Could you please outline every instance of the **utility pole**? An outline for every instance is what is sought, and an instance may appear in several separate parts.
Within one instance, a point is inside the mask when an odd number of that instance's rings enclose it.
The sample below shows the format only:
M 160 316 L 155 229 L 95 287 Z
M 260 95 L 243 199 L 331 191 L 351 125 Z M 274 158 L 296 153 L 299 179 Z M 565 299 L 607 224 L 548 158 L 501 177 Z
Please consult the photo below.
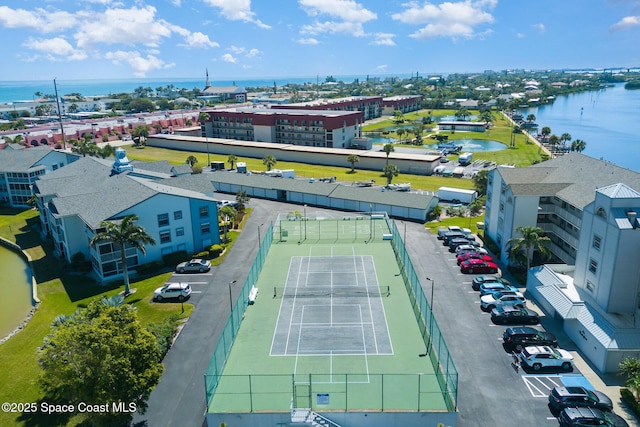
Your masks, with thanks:
M 59 100 L 56 81 L 55 77 L 53 81 L 54 83 L 54 87 L 56 99 L 57 108 L 58 112 L 58 116 L 61 132 L 62 137 L 63 149 L 66 149 L 66 146 L 65 137 L 62 118 Z

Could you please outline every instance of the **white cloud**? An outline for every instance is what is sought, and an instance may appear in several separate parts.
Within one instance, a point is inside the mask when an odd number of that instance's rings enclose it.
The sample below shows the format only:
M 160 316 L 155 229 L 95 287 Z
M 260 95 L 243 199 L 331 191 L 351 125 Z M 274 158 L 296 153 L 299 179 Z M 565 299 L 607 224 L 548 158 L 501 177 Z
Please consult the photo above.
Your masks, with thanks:
M 394 46 L 396 45 L 393 39 L 395 36 L 394 34 L 386 33 L 378 33 L 374 34 L 374 41 L 371 42 L 372 45 L 377 45 Z
M 219 43 L 211 41 L 207 35 L 200 32 L 196 32 L 188 34 L 185 38 L 185 43 L 181 45 L 190 48 L 198 49 L 203 49 L 219 47 Z
M 340 33 L 350 34 L 357 37 L 365 36 L 363 24 L 369 21 L 377 19 L 377 14 L 365 8 L 360 4 L 352 0 L 298 0 L 300 5 L 308 15 L 314 18 L 318 18 L 321 16 L 329 16 L 332 20 L 323 22 L 317 21 L 311 24 L 302 26 L 300 33 L 304 34 L 315 35 L 325 33 L 335 34 Z
M 253 48 L 247 52 L 246 57 L 251 58 L 255 57 L 263 53 L 260 50 Z
M 71 28 L 78 24 L 74 15 L 70 13 L 62 11 L 58 11 L 52 12 L 39 8 L 30 11 L 23 9 L 12 9 L 6 6 L 0 6 L 0 25 L 9 28 L 31 28 L 44 33 L 49 33 L 63 30 Z
M 228 53 L 222 55 L 221 58 L 223 61 L 231 63 L 237 63 L 237 58 L 236 58 L 232 55 Z
M 635 16 L 627 16 L 623 18 L 619 21 L 610 27 L 610 31 L 619 31 L 631 29 L 631 28 L 636 26 L 640 26 L 640 14 Z
M 464 38 L 471 38 L 479 36 L 475 29 L 478 25 L 494 23 L 494 18 L 489 11 L 497 5 L 497 0 L 466 0 L 455 2 L 446 2 L 436 5 L 426 2 L 421 5 L 414 1 L 403 4 L 405 10 L 399 13 L 392 14 L 392 18 L 406 24 L 424 26 L 410 36 L 420 40 L 439 37 Z
M 360 4 L 352 0 L 299 0 L 299 3 L 307 13 L 310 16 L 328 15 L 335 18 L 338 18 L 344 21 L 363 23 L 372 20 L 377 19 L 377 14 L 365 8 Z
M 44 39 L 34 39 L 30 38 L 22 44 L 25 46 L 39 53 L 50 60 L 81 60 L 86 59 L 87 56 L 85 52 L 77 50 L 66 40 L 60 37 L 54 37 L 56 38 Z
M 245 49 L 244 47 L 238 47 L 234 45 L 232 45 L 228 48 L 226 49 L 230 50 L 233 53 L 237 55 L 242 53 L 246 50 Z
M 127 9 L 108 9 L 98 15 L 91 12 L 79 12 L 83 14 L 92 13 L 91 18 L 87 17 L 82 23 L 78 31 L 74 36 L 79 46 L 85 48 L 91 48 L 99 44 L 118 44 L 129 45 L 142 44 L 148 46 L 158 46 L 163 38 L 169 38 L 173 32 L 178 32 L 179 27 L 174 26 L 163 20 L 155 20 L 156 9 L 150 5 L 143 8 L 134 7 Z
M 375 67 L 375 72 L 378 73 L 383 73 L 387 71 L 388 65 L 384 64 L 382 64 Z
M 107 52 L 104 57 L 117 65 L 124 63 L 128 64 L 134 71 L 134 75 L 137 77 L 145 77 L 147 73 L 154 70 L 161 69 L 171 68 L 176 64 L 172 63 L 166 63 L 160 59 L 152 55 L 148 55 L 145 57 L 141 56 L 140 52 L 136 51 L 117 51 L 113 52 Z
M 532 25 L 530 26 L 541 33 L 545 33 L 546 32 L 546 28 L 544 24 L 542 23 L 537 23 Z
M 313 38 L 301 38 L 297 40 L 297 43 L 305 45 L 317 45 L 320 43 L 317 39 Z
M 521 33 L 517 33 L 516 36 L 518 38 L 524 38 L 526 37 L 525 34 Z
M 205 3 L 220 9 L 220 13 L 228 20 L 237 20 L 254 24 L 261 28 L 269 29 L 272 27 L 263 23 L 258 19 L 255 18 L 255 13 L 251 9 L 251 0 L 205 0 Z

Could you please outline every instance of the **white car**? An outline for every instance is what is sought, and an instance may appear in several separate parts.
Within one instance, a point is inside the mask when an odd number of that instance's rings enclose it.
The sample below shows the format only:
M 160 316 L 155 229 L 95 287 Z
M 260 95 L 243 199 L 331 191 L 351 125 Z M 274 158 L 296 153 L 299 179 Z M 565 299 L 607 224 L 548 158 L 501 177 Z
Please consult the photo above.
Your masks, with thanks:
M 536 371 L 537 371 L 543 368 L 561 368 L 566 371 L 572 368 L 574 357 L 567 351 L 559 348 L 555 348 L 547 346 L 531 346 L 529 347 L 525 347 L 519 355 L 519 357 L 522 363 Z
M 486 255 L 488 254 L 487 250 L 481 247 L 474 245 L 468 245 L 464 244 L 466 245 L 460 245 L 456 247 L 456 255 L 458 255 L 465 252 L 475 252 L 480 253 Z
M 163 301 L 165 299 L 177 299 L 181 302 L 188 298 L 192 291 L 190 285 L 187 283 L 168 283 L 163 286 L 155 290 L 153 299 L 159 302 Z
M 498 291 L 480 297 L 481 309 L 485 311 L 490 311 L 495 308 L 505 306 L 507 305 L 517 307 L 526 307 L 526 301 L 522 293 L 518 292 L 511 292 L 505 293 Z

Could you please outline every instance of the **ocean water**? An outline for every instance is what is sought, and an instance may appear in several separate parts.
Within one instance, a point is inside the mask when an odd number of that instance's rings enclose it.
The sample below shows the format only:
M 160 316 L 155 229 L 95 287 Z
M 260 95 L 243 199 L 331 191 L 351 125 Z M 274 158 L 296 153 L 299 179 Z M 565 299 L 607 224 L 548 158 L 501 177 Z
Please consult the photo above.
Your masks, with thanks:
M 133 92 L 138 87 L 150 88 L 154 90 L 159 87 L 166 87 L 170 85 L 177 89 L 190 89 L 197 88 L 202 90 L 205 86 L 205 77 L 200 78 L 156 79 L 146 79 L 64 80 L 56 80 L 57 87 L 59 96 L 74 93 L 78 93 L 84 96 L 104 95 Z M 20 101 L 30 101 L 36 98 L 35 93 L 40 92 L 44 94 L 55 94 L 54 80 L 45 81 L 0 81 L 0 103 L 4 103 Z M 230 86 L 235 85 L 247 88 L 265 87 L 272 88 L 274 83 L 278 86 L 282 86 L 288 83 L 297 84 L 324 82 L 325 77 L 314 77 L 307 77 L 257 78 L 250 80 L 210 80 L 211 86 Z M 364 80 L 368 76 L 340 76 L 335 79 L 350 83 L 357 79 Z M 383 76 L 374 76 L 384 80 Z

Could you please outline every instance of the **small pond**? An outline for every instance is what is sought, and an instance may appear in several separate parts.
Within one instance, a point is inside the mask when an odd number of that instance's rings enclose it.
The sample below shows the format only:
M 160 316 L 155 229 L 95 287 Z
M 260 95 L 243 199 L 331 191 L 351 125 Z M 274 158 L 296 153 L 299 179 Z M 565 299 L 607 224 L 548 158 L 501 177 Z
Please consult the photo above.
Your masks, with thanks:
M 4 338 L 25 320 L 32 307 L 31 272 L 27 263 L 18 255 L 14 252 L 0 245 L 0 270 L 2 273 L 2 280 L 0 284 L 2 288 L 2 297 L 0 300 L 0 338 Z
M 471 152 L 494 151 L 498 151 L 506 149 L 507 145 L 500 142 L 494 140 L 472 139 L 462 139 L 456 140 L 449 141 L 454 144 L 462 146 L 462 152 Z

